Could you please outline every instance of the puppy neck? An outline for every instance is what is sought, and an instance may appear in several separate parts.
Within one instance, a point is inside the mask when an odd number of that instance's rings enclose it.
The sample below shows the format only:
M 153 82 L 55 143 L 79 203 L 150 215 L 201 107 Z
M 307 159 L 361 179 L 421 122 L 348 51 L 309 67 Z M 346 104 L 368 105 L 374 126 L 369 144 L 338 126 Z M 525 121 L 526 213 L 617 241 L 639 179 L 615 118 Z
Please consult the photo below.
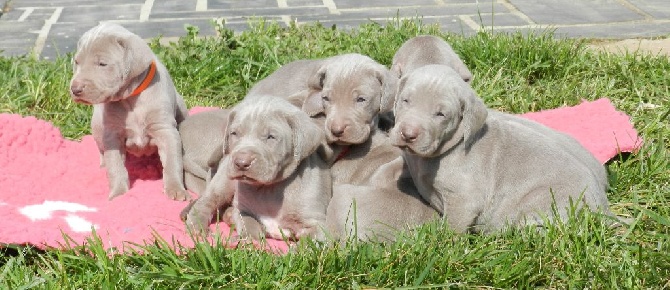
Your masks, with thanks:
M 447 154 L 453 149 L 460 147 L 467 152 L 476 142 L 482 135 L 486 133 L 488 126 L 486 122 L 479 131 L 473 134 L 466 141 L 465 139 L 463 126 L 459 126 L 452 134 L 447 133 L 442 143 L 435 152 L 433 157 L 440 156 Z
M 144 79 L 143 80 L 140 84 L 129 96 L 129 97 L 133 97 L 138 95 L 142 93 L 151 83 L 152 82 L 156 72 L 156 64 L 155 60 L 153 60 L 150 65 L 148 71 L 145 75 Z
M 125 89 L 120 91 L 117 100 L 120 100 L 132 98 L 138 96 L 148 88 L 153 82 L 156 76 L 157 68 L 156 60 L 152 60 L 152 61 L 148 68 L 145 72 L 138 76 L 132 79 Z M 134 87 L 133 91 L 127 94 L 127 91 Z

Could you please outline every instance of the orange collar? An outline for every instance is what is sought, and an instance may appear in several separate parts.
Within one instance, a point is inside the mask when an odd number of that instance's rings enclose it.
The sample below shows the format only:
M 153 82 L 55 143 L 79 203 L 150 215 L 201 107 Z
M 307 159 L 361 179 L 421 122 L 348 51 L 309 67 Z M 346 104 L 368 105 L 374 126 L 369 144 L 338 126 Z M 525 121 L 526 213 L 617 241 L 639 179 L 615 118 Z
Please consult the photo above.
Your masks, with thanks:
M 335 163 L 339 161 L 345 157 L 349 152 L 351 148 L 350 144 L 349 146 L 344 147 L 340 153 L 338 154 L 333 163 Z
M 142 93 L 149 86 L 155 75 L 156 69 L 156 65 L 155 61 L 152 61 L 149 68 L 149 71 L 140 85 L 131 93 L 129 97 L 133 97 L 138 95 Z

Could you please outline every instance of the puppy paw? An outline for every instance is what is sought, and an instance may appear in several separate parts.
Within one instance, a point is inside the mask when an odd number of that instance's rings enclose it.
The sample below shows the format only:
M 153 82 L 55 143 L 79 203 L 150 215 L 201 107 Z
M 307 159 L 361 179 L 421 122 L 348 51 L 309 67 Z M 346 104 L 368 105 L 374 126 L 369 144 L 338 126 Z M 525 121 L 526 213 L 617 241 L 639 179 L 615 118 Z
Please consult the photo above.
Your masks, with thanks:
M 179 215 L 180 219 L 182 222 L 186 222 L 188 215 L 196 201 L 198 200 L 196 199 L 192 199 L 187 206 L 183 208 Z
M 186 216 L 185 222 L 187 230 L 191 235 L 197 236 L 201 236 L 203 237 L 209 235 L 209 223 L 211 219 L 211 216 L 206 216 L 202 215 L 195 211 L 196 210 L 191 209 Z
M 114 198 L 124 194 L 125 193 L 129 190 L 129 187 L 127 183 L 122 183 L 115 185 L 111 188 L 108 198 L 110 200 L 114 199 Z
M 164 188 L 164 193 L 170 198 L 174 200 L 182 201 L 191 200 L 191 197 L 187 190 L 183 189 L 184 188 L 173 187 L 169 188 L 169 187 Z

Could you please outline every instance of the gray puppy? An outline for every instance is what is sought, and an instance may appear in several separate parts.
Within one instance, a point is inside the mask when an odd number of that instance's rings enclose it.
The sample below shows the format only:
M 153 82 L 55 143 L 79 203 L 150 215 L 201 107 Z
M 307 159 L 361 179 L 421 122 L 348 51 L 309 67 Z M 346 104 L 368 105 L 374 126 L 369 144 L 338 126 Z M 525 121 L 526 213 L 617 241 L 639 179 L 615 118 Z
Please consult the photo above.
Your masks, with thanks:
M 434 210 L 422 202 L 419 195 L 411 184 L 401 188 L 397 185 L 400 174 L 378 173 L 389 177 L 382 182 L 375 182 L 370 179 L 382 167 L 400 156 L 401 151 L 389 143 L 386 134 L 377 128 L 379 113 L 391 111 L 397 79 L 387 68 L 366 56 L 358 54 L 344 54 L 325 59 L 296 61 L 286 64 L 266 78 L 258 82 L 251 90 L 247 98 L 252 98 L 257 94 L 266 93 L 288 99 L 309 114 L 315 122 L 321 126 L 327 137 L 328 145 L 322 154 L 331 166 L 335 193 L 328 209 L 328 228 L 334 237 L 343 239 L 354 235 L 363 239 L 391 239 L 391 231 L 423 223 Z M 358 232 L 350 231 L 353 220 L 352 202 L 360 199 L 356 207 Z M 384 209 L 397 208 L 397 212 L 389 212 Z M 395 165 L 394 169 L 402 169 L 402 162 L 399 168 Z M 350 226 L 344 224 L 348 221 Z
M 280 98 L 269 96 L 258 96 L 243 101 L 233 108 L 230 113 L 223 144 L 223 157 L 215 174 L 207 185 L 205 192 L 193 205 L 187 217 L 187 227 L 192 230 L 205 231 L 215 211 L 220 208 L 223 202 L 233 196 L 233 219 L 240 237 L 258 239 L 264 237 L 297 239 L 308 236 L 319 239 L 324 239 L 325 214 L 327 206 L 332 194 L 332 186 L 330 174 L 326 164 L 315 152 L 323 141 L 323 133 L 304 112 Z
M 469 85 L 465 83 L 457 72 L 444 65 L 429 65 L 417 69 L 400 80 L 395 111 L 398 121 L 390 134 L 393 143 L 404 149 L 404 155 L 411 175 L 422 196 L 445 217 L 449 225 L 457 232 L 474 231 L 490 231 L 503 228 L 509 225 L 541 225 L 545 216 L 549 220 L 566 218 L 571 203 L 580 208 L 584 206 L 610 214 L 606 193 L 605 170 L 590 153 L 569 136 L 555 131 L 540 124 L 511 115 L 487 109 Z M 558 216 L 552 215 L 552 206 L 555 202 Z
M 464 81 L 469 83 L 472 79 L 473 75 L 461 59 L 447 42 L 441 38 L 429 35 L 420 35 L 412 38 L 408 40 L 398 49 L 393 58 L 391 70 L 396 73 L 401 77 L 408 74 L 414 70 L 422 66 L 432 64 L 439 64 L 448 66 L 455 70 L 461 77 Z
M 78 47 L 73 61 L 74 73 L 70 86 L 70 94 L 75 102 L 93 105 L 92 133 L 101 154 L 101 165 L 106 167 L 110 190 L 109 200 L 124 193 L 129 189 L 129 176 L 124 164 L 126 152 L 138 156 L 150 155 L 158 152 L 163 167 L 164 193 L 172 199 L 183 200 L 190 198 L 183 183 L 182 147 L 177 126 L 188 114 L 184 101 L 177 92 L 167 70 L 160 62 L 145 42 L 138 36 L 116 24 L 102 23 L 83 34 L 78 43 Z
M 230 110 L 224 109 L 217 109 L 198 113 L 190 116 L 179 125 L 179 131 L 183 148 L 184 182 L 187 189 L 199 195 L 203 194 L 207 183 L 215 173 L 222 154 L 222 146 Z
M 272 95 L 287 99 L 296 106 L 300 107 L 324 127 L 329 143 L 340 143 L 359 144 L 366 140 L 371 130 L 378 125 L 378 113 L 383 112 L 391 112 L 397 79 L 387 68 L 368 57 L 360 54 L 350 53 L 322 59 L 308 60 L 297 60 L 284 65 L 252 87 L 249 92 L 247 98 L 259 95 Z

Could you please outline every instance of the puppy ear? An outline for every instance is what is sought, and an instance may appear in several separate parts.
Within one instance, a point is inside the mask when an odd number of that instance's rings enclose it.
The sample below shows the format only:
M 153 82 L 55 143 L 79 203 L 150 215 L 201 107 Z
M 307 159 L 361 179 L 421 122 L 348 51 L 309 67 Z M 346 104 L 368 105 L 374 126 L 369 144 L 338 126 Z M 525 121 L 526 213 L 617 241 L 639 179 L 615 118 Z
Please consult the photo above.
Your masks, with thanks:
M 224 149 L 224 144 L 218 144 L 212 154 L 209 158 L 207 162 L 208 167 L 213 168 L 217 167 L 217 166 L 223 157 L 224 155 L 223 147 Z
M 287 116 L 289 125 L 293 132 L 293 143 L 294 147 L 293 149 L 295 160 L 301 160 L 315 152 L 325 139 L 325 135 L 322 129 L 317 126 L 308 115 L 298 111 L 295 113 Z
M 394 100 L 393 107 L 393 111 L 394 115 L 397 115 L 397 111 L 398 103 L 401 101 L 397 98 L 401 95 L 401 93 L 404 89 L 407 79 L 406 77 L 403 77 L 399 79 L 399 80 L 396 87 L 397 87 L 394 94 L 395 95 Z
M 127 79 L 136 77 L 146 71 L 151 63 L 154 59 L 154 55 L 151 49 L 145 41 L 135 34 L 129 32 L 124 34 L 123 34 L 117 39 L 117 43 L 124 49 L 124 75 Z
M 302 108 L 309 93 L 309 90 L 304 90 L 287 97 L 287 101 L 293 105 L 298 108 Z
M 326 76 L 326 69 L 327 68 L 323 67 L 318 70 L 316 74 L 311 77 L 308 81 L 308 88 L 307 96 L 304 101 L 302 105 L 302 110 L 307 113 L 311 118 L 319 114 L 324 113 L 324 106 L 322 96 L 323 89 L 324 83 Z
M 391 71 L 399 80 L 402 76 L 402 64 L 400 63 L 394 63 L 391 67 Z
M 460 100 L 461 104 L 462 119 L 460 125 L 463 130 L 463 135 L 466 146 L 471 145 L 472 139 L 480 129 L 484 126 L 488 113 L 486 105 L 483 102 L 467 84 L 463 83 L 463 87 Z
M 453 60 L 451 65 L 454 69 L 466 83 L 470 83 L 473 77 L 472 73 L 470 71 L 460 58 L 459 59 Z
M 393 111 L 396 93 L 398 82 L 398 77 L 383 65 L 379 65 L 379 67 L 376 71 L 377 77 L 381 84 L 382 91 L 381 89 L 380 113 L 390 112 Z
M 231 125 L 234 120 L 236 114 L 236 110 L 232 110 L 229 115 L 227 120 L 226 127 L 222 130 L 224 130 L 223 142 L 222 146 L 222 150 L 218 150 L 221 151 L 223 155 L 224 154 L 229 154 L 230 152 L 230 142 L 229 138 L 231 127 Z

